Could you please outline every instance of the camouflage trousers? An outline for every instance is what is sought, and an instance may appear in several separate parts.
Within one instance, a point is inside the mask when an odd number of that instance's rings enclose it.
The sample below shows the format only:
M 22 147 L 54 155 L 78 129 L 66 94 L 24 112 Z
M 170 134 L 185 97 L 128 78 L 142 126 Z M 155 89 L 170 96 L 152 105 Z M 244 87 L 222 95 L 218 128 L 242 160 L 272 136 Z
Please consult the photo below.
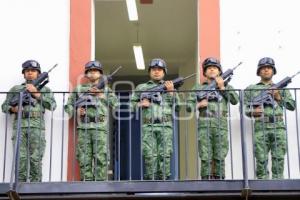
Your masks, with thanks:
M 225 178 L 225 158 L 228 152 L 228 131 L 223 129 L 215 128 L 210 128 L 202 127 L 198 129 L 198 144 L 199 154 L 201 161 L 201 177 L 216 176 Z
M 108 176 L 108 168 L 110 160 L 109 159 L 109 154 L 107 144 L 108 139 L 107 136 L 108 132 L 105 127 L 97 129 L 77 129 L 78 133 L 78 140 L 77 149 L 76 153 L 80 168 L 80 179 L 83 181 L 91 181 L 106 180 Z
M 143 141 L 142 145 L 144 165 L 144 180 L 150 180 L 154 179 L 157 180 L 170 179 L 171 173 L 171 160 L 173 149 L 173 132 L 171 124 L 165 124 L 165 127 L 161 124 L 155 124 L 151 125 L 143 125 L 142 132 L 143 130 L 142 137 L 142 141 Z
M 274 128 L 266 128 L 263 130 L 255 130 L 255 146 L 256 168 L 256 175 L 258 179 L 269 179 L 268 161 L 269 153 L 271 150 L 272 164 L 272 179 L 279 179 L 283 178 L 284 163 L 284 159 L 286 152 L 286 133 L 284 128 L 276 128 L 274 131 Z
M 19 181 L 23 182 L 27 181 L 34 182 L 40 182 L 42 178 L 42 159 L 44 154 L 46 141 L 45 140 L 45 135 L 44 131 L 39 128 L 34 128 L 32 127 L 28 128 L 24 127 L 26 128 L 22 128 L 21 133 L 20 149 L 19 158 Z M 14 147 L 16 143 L 16 136 L 17 134 L 15 129 L 14 128 L 13 139 L 12 137 L 13 141 Z

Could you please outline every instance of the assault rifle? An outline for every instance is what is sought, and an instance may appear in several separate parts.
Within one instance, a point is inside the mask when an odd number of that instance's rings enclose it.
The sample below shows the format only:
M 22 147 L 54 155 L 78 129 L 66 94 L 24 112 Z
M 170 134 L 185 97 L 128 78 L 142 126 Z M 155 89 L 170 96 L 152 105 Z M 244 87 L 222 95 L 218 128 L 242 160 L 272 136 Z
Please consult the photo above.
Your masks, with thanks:
M 204 99 L 213 100 L 218 100 L 218 101 L 222 100 L 223 97 L 222 96 L 217 89 L 217 84 L 215 80 L 213 80 L 208 86 L 203 89 L 203 91 L 196 92 L 197 100 L 199 102 Z M 227 85 L 230 81 L 233 75 L 233 71 L 243 63 L 241 62 L 239 62 L 238 65 L 231 69 L 229 69 L 223 73 L 222 73 L 221 77 L 223 78 L 225 86 L 226 85 Z
M 78 99 L 75 103 L 75 107 L 92 106 L 96 105 L 96 101 L 90 93 L 83 93 L 85 94 L 81 94 Z M 95 87 L 99 90 L 102 90 L 105 86 L 107 84 L 112 82 L 113 78 L 113 77 L 122 67 L 123 66 L 119 66 L 114 72 L 109 75 L 105 76 L 107 75 L 102 76 L 102 78 L 99 82 Z
M 260 94 L 252 98 L 249 105 L 251 107 L 256 107 L 266 105 L 276 106 L 278 105 L 276 101 L 274 99 L 272 94 L 273 92 L 273 90 L 285 88 L 288 84 L 292 82 L 292 80 L 296 75 L 300 74 L 300 71 L 299 71 L 290 77 L 288 76 L 276 84 L 272 85 L 271 87 L 266 90 L 261 91 Z
M 38 89 L 36 90 L 41 90 L 49 81 L 49 73 L 59 64 L 55 64 L 48 72 L 44 72 L 38 75 L 37 79 L 33 80 L 31 84 L 32 84 Z M 33 98 L 31 93 L 25 89 L 23 89 L 23 98 L 22 96 L 23 101 L 22 105 L 31 105 L 35 106 L 37 102 L 38 101 L 34 98 Z M 9 105 L 13 107 L 17 106 L 19 101 L 20 96 L 18 95 L 16 95 L 10 100 Z
M 166 92 L 167 89 L 164 84 L 160 84 L 160 85 L 154 87 L 146 91 L 141 93 L 140 98 L 141 100 L 146 99 L 150 100 L 149 101 L 154 103 L 161 104 L 162 100 L 162 98 L 161 93 Z M 182 86 L 185 80 L 190 78 L 196 75 L 195 73 L 185 77 L 179 77 L 173 80 L 172 81 L 175 89 L 176 89 Z

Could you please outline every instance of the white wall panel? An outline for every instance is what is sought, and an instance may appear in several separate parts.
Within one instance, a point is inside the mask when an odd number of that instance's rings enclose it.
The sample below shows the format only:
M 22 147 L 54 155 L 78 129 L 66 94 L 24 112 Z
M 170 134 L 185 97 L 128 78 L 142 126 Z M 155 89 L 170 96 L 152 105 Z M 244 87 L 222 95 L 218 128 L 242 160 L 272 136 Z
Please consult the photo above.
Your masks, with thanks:
M 300 30 L 299 22 L 300 16 L 300 4 L 298 0 L 220 0 L 221 38 L 221 61 L 225 70 L 236 65 L 240 60 L 244 63 L 236 70 L 231 82 L 236 89 L 243 89 L 249 85 L 259 82 L 259 78 L 256 74 L 258 60 L 263 57 L 268 56 L 275 59 L 277 74 L 273 79 L 276 83 L 287 76 L 299 71 L 300 67 L 300 61 L 299 57 L 300 47 L 300 38 L 299 40 Z M 300 178 L 298 157 L 295 112 L 287 112 L 288 124 L 290 171 L 292 178 Z M 233 133 L 235 178 L 242 178 L 239 124 L 239 119 L 233 121 Z M 248 163 L 250 178 L 253 178 L 253 170 L 252 147 L 248 146 L 248 153 L 249 158 Z M 292 88 L 296 87 L 300 88 L 300 76 L 297 76 L 288 87 Z M 251 129 L 250 122 L 248 119 L 246 124 L 247 136 L 247 141 L 251 141 Z M 287 163 L 285 164 L 285 178 L 288 178 Z M 232 107 L 235 113 L 239 112 L 237 105 Z M 228 164 L 226 170 L 230 177 L 230 167 Z M 297 104 L 300 105 L 299 94 Z M 228 155 L 227 163 L 230 163 Z
M 1 66 L 0 81 L 0 91 L 4 92 L 9 90 L 13 85 L 20 84 L 24 81 L 21 71 L 21 64 L 28 59 L 33 59 L 38 60 L 42 67 L 42 71 L 46 71 L 56 63 L 58 63 L 58 67 L 50 73 L 50 83 L 47 85 L 54 91 L 68 91 L 69 83 L 69 19 L 70 15 L 69 6 L 69 0 L 0 0 L 0 62 Z M 54 114 L 53 139 L 53 147 L 52 180 L 60 180 L 60 155 L 62 132 L 62 123 L 60 117 L 62 114 L 62 95 L 56 95 L 56 99 L 58 106 Z M 47 138 L 46 150 L 43 163 L 43 181 L 49 180 L 49 154 L 50 147 L 49 143 L 50 133 L 50 121 L 51 112 L 46 112 L 46 140 Z M 9 123 L 8 138 L 7 160 L 6 169 L 7 172 L 5 181 L 9 181 L 9 174 L 11 170 L 12 150 L 11 139 L 11 123 Z M 1 129 L 0 130 L 0 173 L 3 168 L 3 155 L 5 115 L 1 113 L 0 118 Z M 66 142 L 64 157 L 64 177 L 66 173 L 67 149 Z M 65 119 L 65 130 L 64 141 L 67 142 L 67 122 Z M 0 99 L 1 105 L 4 100 L 5 95 L 1 94 Z M 2 181 L 2 173 L 0 175 L 0 181 Z

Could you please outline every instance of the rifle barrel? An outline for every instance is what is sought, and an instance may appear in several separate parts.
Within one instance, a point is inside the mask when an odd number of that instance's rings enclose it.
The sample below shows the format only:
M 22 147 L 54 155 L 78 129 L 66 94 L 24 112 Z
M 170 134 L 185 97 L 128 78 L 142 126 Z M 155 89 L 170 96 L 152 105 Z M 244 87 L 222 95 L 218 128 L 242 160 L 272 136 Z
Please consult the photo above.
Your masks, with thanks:
M 300 71 L 297 72 L 297 73 L 292 76 L 291 75 L 291 79 L 292 79 L 299 74 L 300 74 Z
M 110 74 L 110 76 L 112 76 L 118 72 L 122 67 L 123 66 L 119 66 L 115 71 Z
M 56 67 L 57 67 L 58 64 L 55 64 L 53 67 L 48 70 L 48 74 L 49 73 Z
M 241 62 L 240 62 L 232 69 L 233 71 L 243 63 Z
M 196 75 L 196 73 L 194 73 L 190 75 L 183 78 L 183 80 L 189 79 L 190 78 Z

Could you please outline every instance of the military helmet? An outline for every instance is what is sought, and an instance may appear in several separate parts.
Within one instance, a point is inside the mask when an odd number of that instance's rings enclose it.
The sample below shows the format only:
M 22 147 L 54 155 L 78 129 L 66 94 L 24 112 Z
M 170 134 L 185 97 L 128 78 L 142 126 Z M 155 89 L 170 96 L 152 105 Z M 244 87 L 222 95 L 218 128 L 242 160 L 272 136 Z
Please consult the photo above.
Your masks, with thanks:
M 95 69 L 99 70 L 101 74 L 103 73 L 103 69 L 102 64 L 97 60 L 93 60 L 95 61 L 90 61 L 85 64 L 85 74 L 89 71 L 87 70 Z
M 205 72 L 208 67 L 211 66 L 215 66 L 220 70 L 220 74 L 222 74 L 222 68 L 219 60 L 213 57 L 209 57 L 205 59 L 202 64 L 203 74 L 205 77 Z
M 36 61 L 34 60 L 28 60 L 26 61 L 22 64 L 22 72 L 24 75 L 24 71 L 28 69 L 34 69 L 38 71 L 40 74 L 41 72 L 40 64 Z
M 257 76 L 259 76 L 259 72 L 261 68 L 265 66 L 269 66 L 272 67 L 273 71 L 274 76 L 275 75 L 277 71 L 276 70 L 275 66 L 275 62 L 272 58 L 268 57 L 263 57 L 265 58 L 261 58 L 258 63 L 257 72 Z
M 163 69 L 165 74 L 167 74 L 167 67 L 166 63 L 163 59 L 159 58 L 155 58 L 151 60 L 148 67 L 148 71 L 149 73 L 150 69 L 156 67 L 161 68 Z

